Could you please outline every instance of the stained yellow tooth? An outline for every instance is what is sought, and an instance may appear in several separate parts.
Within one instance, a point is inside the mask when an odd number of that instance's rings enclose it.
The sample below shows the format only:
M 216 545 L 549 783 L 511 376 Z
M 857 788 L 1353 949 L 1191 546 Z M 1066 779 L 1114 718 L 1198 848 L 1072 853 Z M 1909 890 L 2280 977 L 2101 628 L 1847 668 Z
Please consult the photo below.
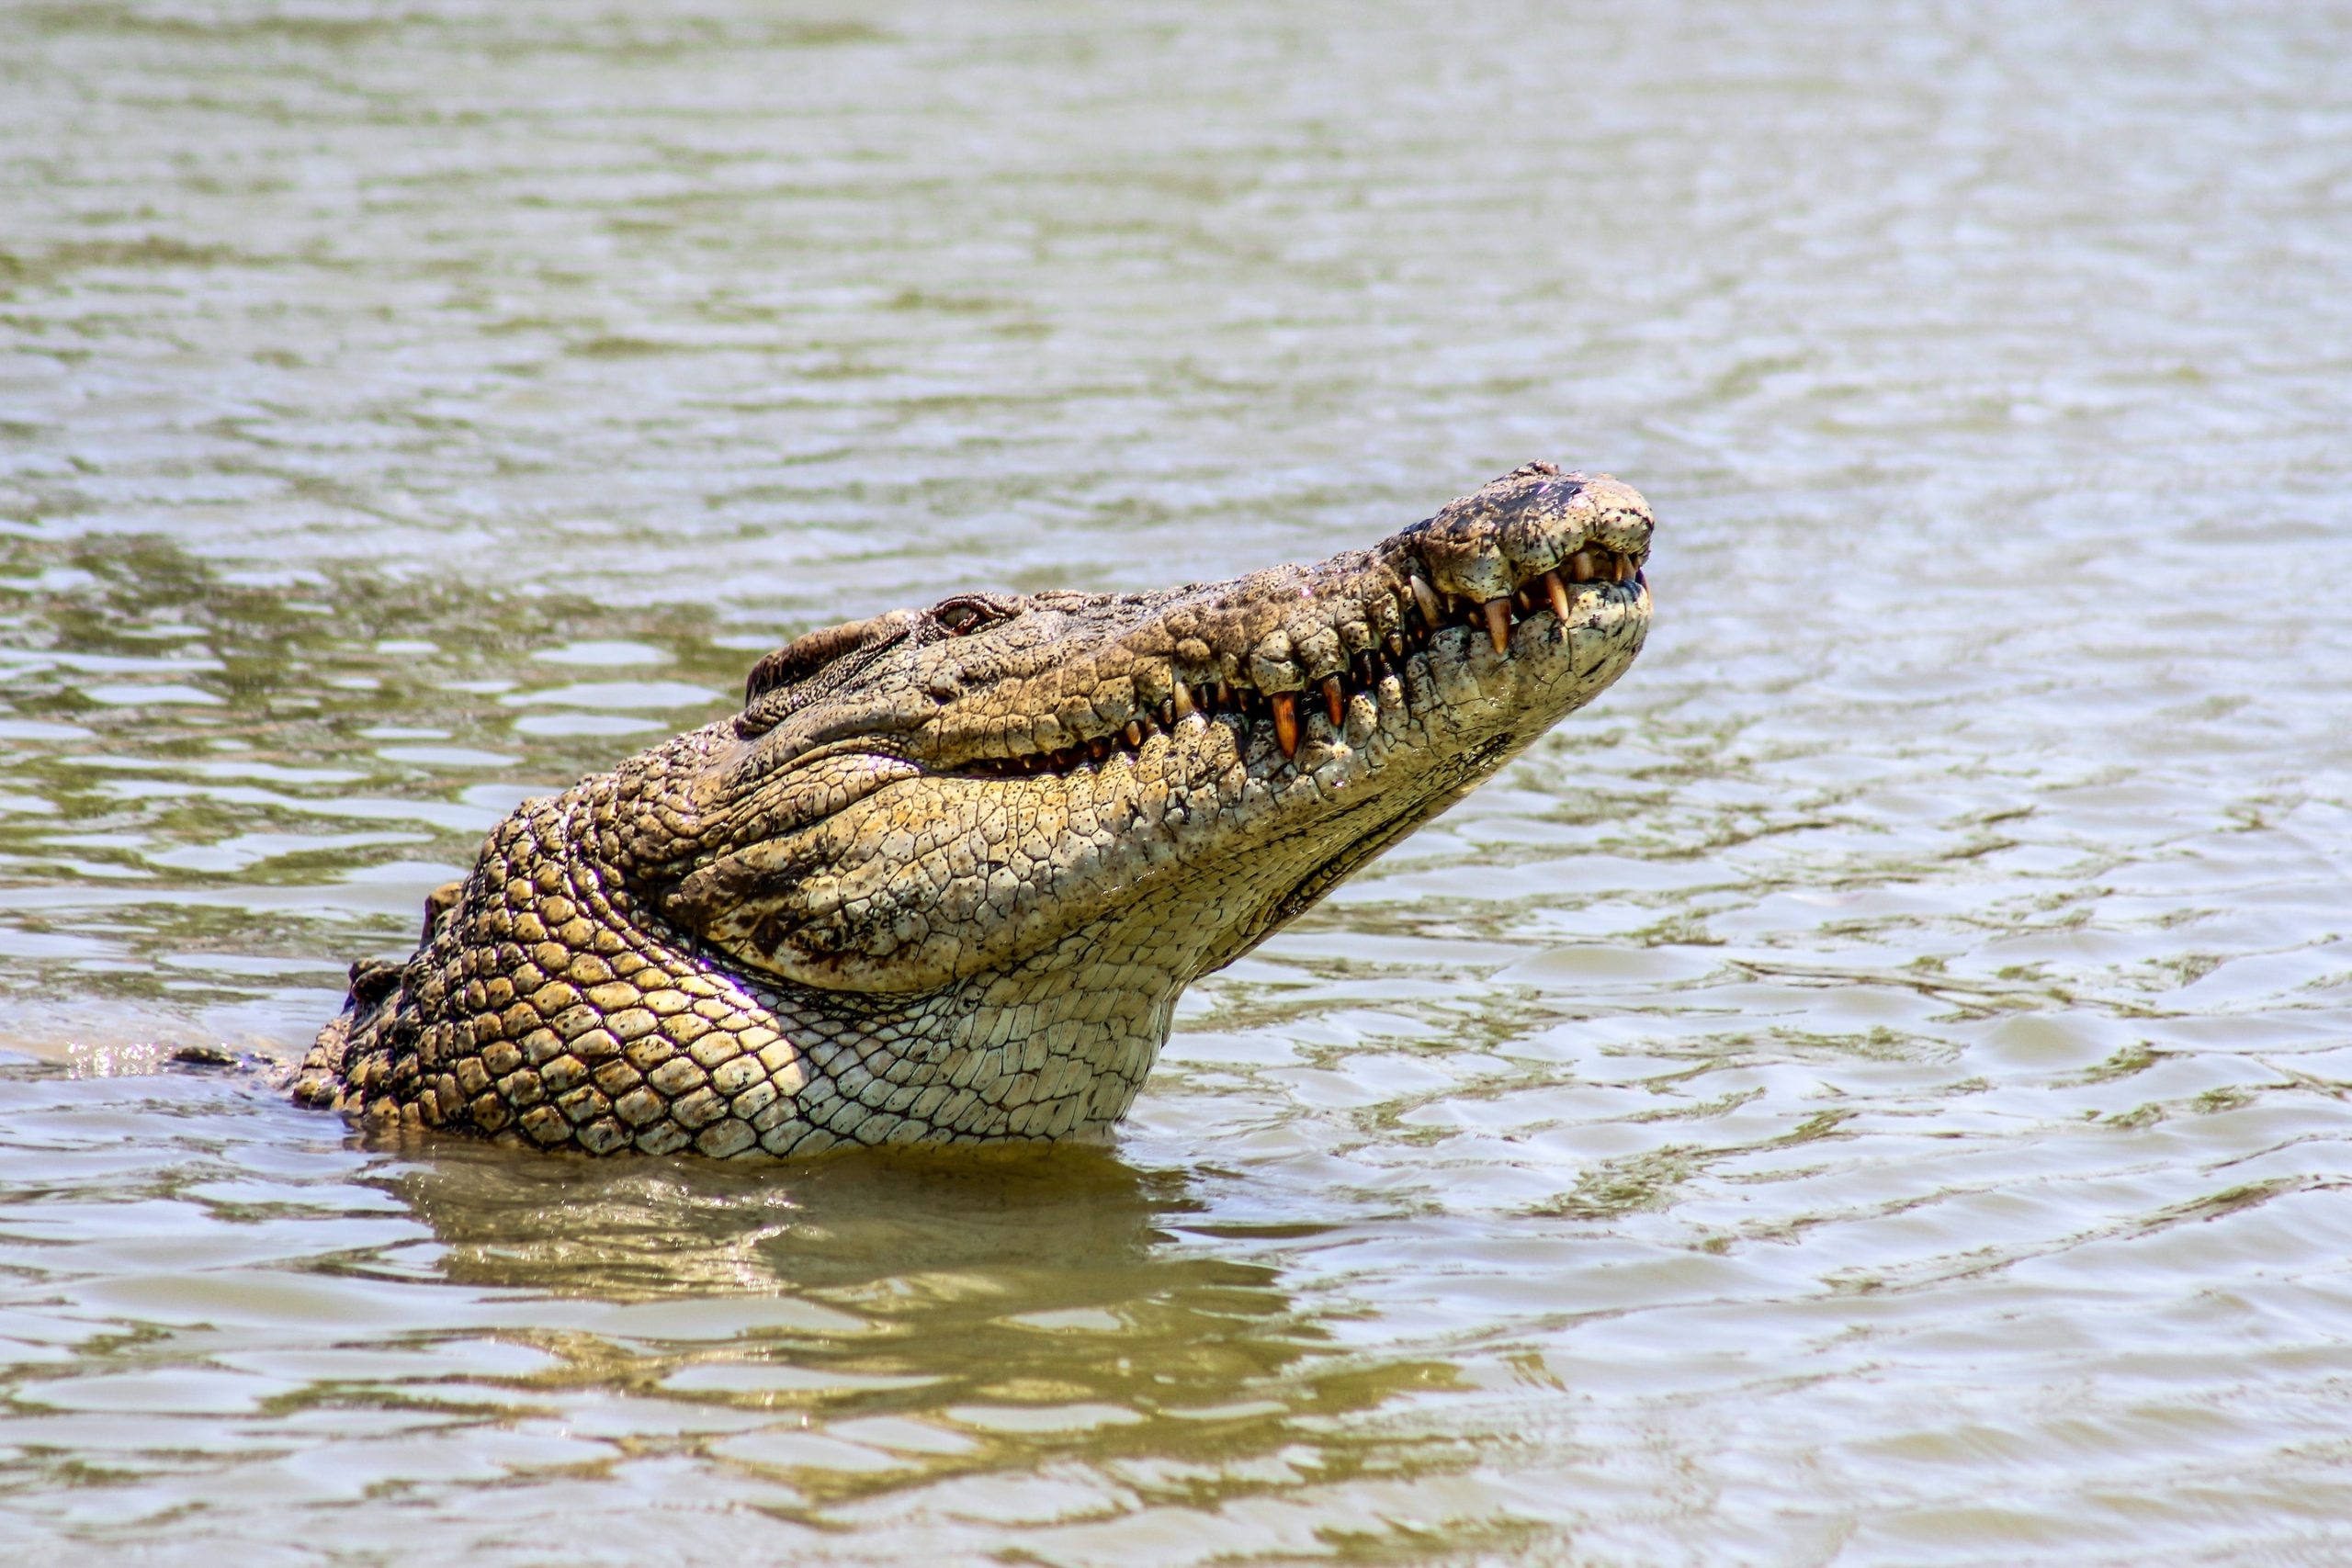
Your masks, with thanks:
M 1125 728 L 1125 737 L 1130 747 L 1141 747 L 1143 735 L 1139 723 L 1131 720 Z
M 1402 659 L 1406 653 L 1406 645 L 1400 634 L 1390 633 L 1386 640 L 1386 645 L 1393 658 Z
M 1336 675 L 1325 679 L 1321 685 L 1329 721 L 1335 731 L 1340 728 L 1344 723 L 1346 699 L 1344 689 Z
M 1299 728 L 1296 711 L 1296 693 L 1280 693 L 1269 694 L 1278 744 L 1286 759 L 1295 757 L 1299 742 Z
M 1495 649 L 1499 655 L 1509 651 L 1510 618 L 1509 596 L 1502 596 L 1485 602 L 1483 607 L 1486 625 Z
M 1195 711 L 1190 689 L 1184 682 L 1179 680 L 1174 682 L 1172 697 L 1173 713 L 1175 717 L 1180 720 Z
M 1442 611 L 1439 599 L 1431 586 L 1418 573 L 1409 576 L 1410 588 L 1417 604 L 1427 624 L 1433 627 L 1442 624 Z
M 1571 581 L 1581 583 L 1592 581 L 1596 575 L 1596 564 L 1590 551 L 1579 550 L 1570 557 L 1569 566 Z
M 1622 582 L 1630 581 L 1634 574 L 1635 567 L 1630 555 L 1621 555 L 1616 558 L 1615 568 L 1615 580 Z
M 1556 569 L 1545 573 L 1543 581 L 1551 609 L 1556 617 L 1565 623 L 1569 617 L 1567 592 Z

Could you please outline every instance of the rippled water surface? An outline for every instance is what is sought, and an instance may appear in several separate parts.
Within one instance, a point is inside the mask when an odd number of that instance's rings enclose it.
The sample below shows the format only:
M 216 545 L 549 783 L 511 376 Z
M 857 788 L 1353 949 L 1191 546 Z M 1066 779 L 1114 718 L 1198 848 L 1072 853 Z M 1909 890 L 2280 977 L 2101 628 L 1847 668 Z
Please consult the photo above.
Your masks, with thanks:
M 508 4 L 92 0 L 0 6 L 0 1547 L 9 1562 L 2342 1562 L 2352 1550 L 2352 19 L 2329 5 L 1600 4 L 1565 8 Z M 423 900 L 510 805 L 726 709 L 750 660 L 799 629 L 967 587 L 1153 587 L 1360 544 L 1533 456 L 1619 472 L 1659 509 L 1651 648 L 1620 687 L 1256 955 L 1197 987 L 1136 1112 L 1108 1152 L 780 1169 L 544 1161 L 448 1141 L 369 1147 L 266 1081 L 335 1008 L 349 959 L 404 950 Z

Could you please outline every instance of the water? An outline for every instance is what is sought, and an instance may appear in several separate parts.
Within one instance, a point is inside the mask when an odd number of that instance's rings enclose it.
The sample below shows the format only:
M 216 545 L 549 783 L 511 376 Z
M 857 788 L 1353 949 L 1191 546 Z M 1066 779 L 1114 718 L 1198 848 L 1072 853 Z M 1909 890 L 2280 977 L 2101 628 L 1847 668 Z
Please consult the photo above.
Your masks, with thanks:
M 2328 6 L 1598 5 L 1556 8 L 346 4 L 160 3 L 0 8 L 0 1552 L 13 1562 L 2324 1562 L 2352 1557 L 2352 18 Z M 510 804 L 719 712 L 756 653 L 808 626 L 968 587 L 1148 587 L 1359 544 L 1534 456 L 1619 472 L 1660 511 L 1651 648 L 1620 688 L 1279 940 L 1192 993 L 1159 1070 L 1109 1153 L 778 1170 L 546 1162 L 443 1141 L 371 1147 L 276 1099 L 254 1066 L 171 1066 L 186 1043 L 285 1060 L 334 1008 L 350 958 L 404 950 L 423 899 Z

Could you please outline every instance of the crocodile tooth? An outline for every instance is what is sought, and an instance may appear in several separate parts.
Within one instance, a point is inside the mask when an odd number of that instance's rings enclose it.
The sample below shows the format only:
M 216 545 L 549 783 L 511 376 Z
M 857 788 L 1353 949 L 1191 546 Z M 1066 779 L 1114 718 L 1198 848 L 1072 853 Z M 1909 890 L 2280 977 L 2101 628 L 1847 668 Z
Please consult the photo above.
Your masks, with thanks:
M 1427 624 L 1433 629 L 1442 623 L 1442 610 L 1435 591 L 1419 574 L 1414 573 L 1409 576 L 1410 588 L 1416 604 Z
M 1392 632 L 1387 638 L 1387 648 L 1392 657 L 1402 660 L 1406 655 L 1406 644 L 1402 636 Z
M 1634 566 L 1632 558 L 1628 555 L 1621 555 L 1616 558 L 1615 571 L 1615 580 L 1621 582 L 1630 581 L 1634 573 Z
M 1130 747 L 1140 747 L 1144 738 L 1142 730 L 1138 722 L 1131 720 L 1125 728 L 1125 737 Z
M 1565 623 L 1569 617 L 1568 599 L 1566 588 L 1556 569 L 1544 574 L 1543 581 L 1552 611 L 1558 619 Z
M 1278 744 L 1286 759 L 1295 758 L 1299 743 L 1299 728 L 1296 711 L 1296 694 L 1293 693 L 1269 694 L 1268 699 L 1272 708 Z
M 1216 700 L 1217 707 L 1220 711 L 1230 707 L 1234 701 L 1233 688 L 1227 681 L 1220 679 L 1216 686 Z
M 1569 564 L 1572 581 L 1581 583 L 1592 581 L 1596 574 L 1596 567 L 1591 552 L 1588 550 L 1579 550 L 1571 556 Z
M 1509 596 L 1499 596 L 1485 603 L 1483 606 L 1486 626 L 1497 653 L 1503 654 L 1509 652 L 1510 618 Z
M 1186 682 L 1179 679 L 1173 682 L 1173 691 L 1170 702 L 1173 719 L 1180 719 L 1192 714 L 1195 709 L 1191 692 Z
M 1336 732 L 1344 723 L 1346 696 L 1344 689 L 1338 676 L 1326 677 L 1321 686 L 1330 724 Z

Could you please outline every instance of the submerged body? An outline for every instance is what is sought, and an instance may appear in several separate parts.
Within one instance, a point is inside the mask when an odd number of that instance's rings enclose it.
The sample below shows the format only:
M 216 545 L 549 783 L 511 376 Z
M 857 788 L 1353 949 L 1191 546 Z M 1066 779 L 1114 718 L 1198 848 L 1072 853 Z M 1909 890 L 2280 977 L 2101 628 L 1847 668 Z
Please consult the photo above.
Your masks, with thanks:
M 807 635 L 754 667 L 743 711 L 520 808 L 492 833 L 471 874 L 432 898 L 421 948 L 404 964 L 356 964 L 350 999 L 302 1063 L 295 1098 L 374 1125 L 436 1125 L 588 1154 L 807 1155 L 841 1145 L 1055 1139 L 1107 1128 L 1133 1103 L 1187 983 L 1233 961 L 1617 679 L 1639 650 L 1648 625 L 1649 509 L 1629 486 L 1535 464 L 1515 471 L 1365 551 L 1151 594 L 967 595 Z

